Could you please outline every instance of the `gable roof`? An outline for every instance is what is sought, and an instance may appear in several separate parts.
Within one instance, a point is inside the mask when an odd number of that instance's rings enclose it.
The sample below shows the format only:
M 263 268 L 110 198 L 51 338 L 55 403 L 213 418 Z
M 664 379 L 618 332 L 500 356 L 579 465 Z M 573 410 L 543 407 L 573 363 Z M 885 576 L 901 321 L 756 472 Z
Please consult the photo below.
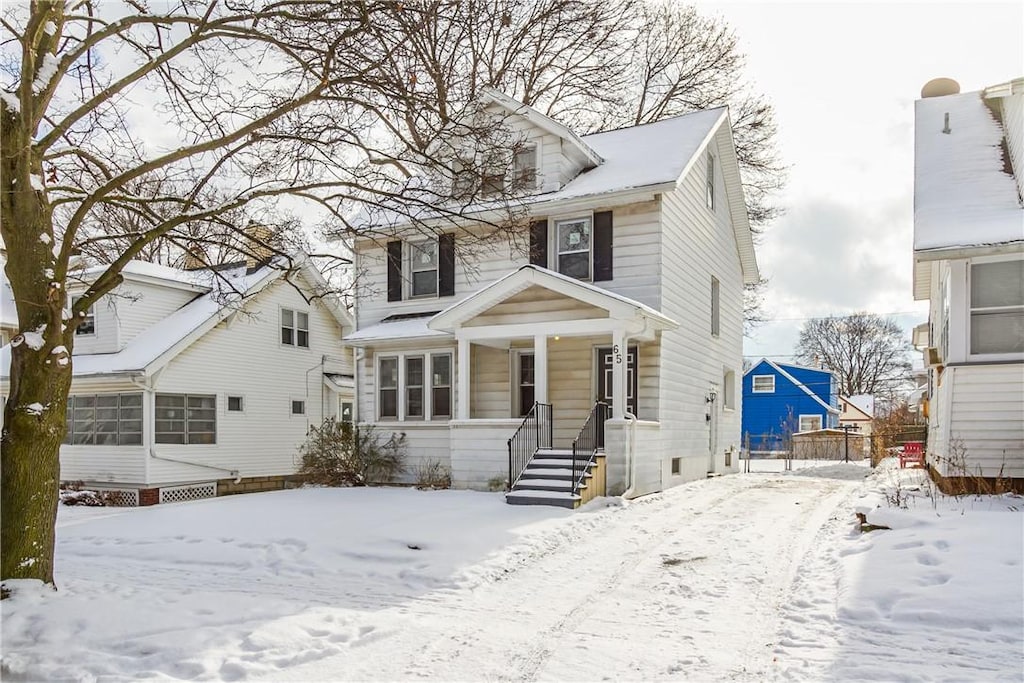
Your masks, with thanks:
M 180 308 L 137 335 L 117 352 L 73 355 L 73 377 L 138 373 L 151 374 L 165 366 L 175 357 L 219 323 L 236 312 L 240 303 L 284 276 L 285 272 L 271 263 L 251 273 L 246 273 L 246 266 L 219 271 L 218 275 L 228 282 L 210 280 L 210 272 L 204 271 L 210 284 L 205 291 Z M 328 297 L 319 299 L 342 327 L 353 327 L 350 315 Z M 299 263 L 299 270 L 317 288 L 326 283 L 306 258 Z M 8 379 L 10 364 L 10 343 L 0 350 L 0 377 Z
M 482 92 L 484 101 L 496 104 L 513 113 L 522 116 L 538 127 L 556 136 L 572 145 L 587 159 L 595 166 L 603 162 L 602 157 L 577 135 L 567 127 L 542 113 L 530 106 L 518 101 L 491 87 L 485 87 Z
M 930 267 L 922 262 L 1010 246 L 1016 248 L 1024 247 L 1024 216 L 1015 180 L 1003 158 L 1004 127 L 986 104 L 983 91 L 919 99 L 915 104 L 914 260 L 914 289 L 916 298 L 927 298 L 930 284 Z
M 752 284 L 760 279 L 741 180 L 739 165 L 731 132 L 731 123 L 727 107 L 701 110 L 651 123 L 578 137 L 567 128 L 532 108 L 490 89 L 487 95 L 495 102 L 564 139 L 577 141 L 596 155 L 597 165 L 579 174 L 556 191 L 528 195 L 516 200 L 536 213 L 559 211 L 601 198 L 604 206 L 612 206 L 620 196 L 641 192 L 658 193 L 676 189 L 717 136 L 722 135 L 717 145 L 719 166 L 726 180 L 727 199 L 745 283 Z M 364 224 L 375 223 L 397 227 L 409 221 L 410 212 L 375 207 L 372 219 L 366 211 L 354 222 Z M 483 202 L 465 209 L 465 216 L 470 219 L 487 216 L 489 212 L 502 209 L 503 203 Z M 445 200 L 440 195 L 425 199 L 420 220 L 438 218 L 426 207 L 431 203 Z
M 761 360 L 753 364 L 744 374 L 744 376 L 751 373 L 763 363 L 768 365 L 798 388 L 800 389 L 829 412 L 835 414 L 841 413 L 838 409 L 834 408 L 824 401 L 803 383 L 794 377 L 791 373 L 784 369 L 784 366 L 819 372 L 830 375 L 832 375 L 831 371 L 818 368 L 813 368 L 792 364 L 787 364 L 777 363 L 766 358 L 762 358 Z
M 526 265 L 502 277 L 435 315 L 428 324 L 429 329 L 437 331 L 450 331 L 495 305 L 531 286 L 535 285 L 608 311 L 612 318 L 641 320 L 650 321 L 656 329 L 676 329 L 679 323 L 652 308 L 629 298 L 562 274 L 535 265 Z
M 841 396 L 840 399 L 845 403 L 849 410 L 859 412 L 863 417 L 863 419 L 873 420 L 873 416 L 857 403 L 855 399 L 862 399 L 867 397 L 861 396 L 849 397 Z M 862 418 L 846 418 L 849 419 L 860 419 Z

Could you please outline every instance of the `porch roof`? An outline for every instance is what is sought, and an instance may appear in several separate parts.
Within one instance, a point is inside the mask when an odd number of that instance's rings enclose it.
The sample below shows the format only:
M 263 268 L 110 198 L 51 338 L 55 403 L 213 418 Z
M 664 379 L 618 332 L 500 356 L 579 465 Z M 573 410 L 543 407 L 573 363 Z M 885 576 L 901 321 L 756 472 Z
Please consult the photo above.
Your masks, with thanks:
M 432 331 L 450 333 L 475 317 L 532 286 L 537 286 L 575 300 L 608 311 L 610 326 L 616 321 L 649 323 L 655 329 L 674 329 L 680 326 L 677 322 L 658 311 L 642 303 L 591 284 L 538 266 L 526 265 L 506 275 L 432 317 L 427 326 Z
M 409 318 L 397 320 L 385 320 L 352 333 L 344 338 L 345 343 L 354 346 L 369 346 L 376 342 L 411 339 L 438 338 L 451 338 L 451 334 L 427 328 L 432 314 L 427 314 L 422 317 Z

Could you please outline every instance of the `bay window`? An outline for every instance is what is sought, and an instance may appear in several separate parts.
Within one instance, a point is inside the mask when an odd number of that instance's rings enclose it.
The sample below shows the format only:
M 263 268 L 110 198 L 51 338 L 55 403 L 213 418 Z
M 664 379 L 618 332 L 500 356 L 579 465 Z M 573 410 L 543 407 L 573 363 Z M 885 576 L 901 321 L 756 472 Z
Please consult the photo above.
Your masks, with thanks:
M 413 420 L 448 419 L 452 416 L 452 354 L 448 352 L 401 354 L 377 358 L 378 377 L 378 419 Z

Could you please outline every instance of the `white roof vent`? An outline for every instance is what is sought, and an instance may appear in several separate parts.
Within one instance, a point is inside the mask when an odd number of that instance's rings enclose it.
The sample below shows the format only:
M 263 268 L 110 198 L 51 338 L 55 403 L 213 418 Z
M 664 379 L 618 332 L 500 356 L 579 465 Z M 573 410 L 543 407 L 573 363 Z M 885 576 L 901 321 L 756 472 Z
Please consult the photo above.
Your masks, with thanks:
M 948 78 L 937 78 L 929 81 L 924 85 L 921 91 L 921 99 L 928 98 L 960 94 L 960 86 L 955 80 Z

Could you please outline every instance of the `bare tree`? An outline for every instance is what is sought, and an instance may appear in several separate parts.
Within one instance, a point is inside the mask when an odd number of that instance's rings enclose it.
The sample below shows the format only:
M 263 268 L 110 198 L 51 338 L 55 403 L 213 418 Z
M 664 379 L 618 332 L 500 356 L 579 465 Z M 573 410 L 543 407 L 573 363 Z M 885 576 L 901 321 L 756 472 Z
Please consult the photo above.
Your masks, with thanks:
M 810 365 L 819 363 L 837 376 L 839 394 L 848 396 L 863 394 L 873 395 L 890 391 L 908 380 L 911 367 L 909 360 L 910 343 L 900 326 L 892 319 L 864 312 L 844 316 L 812 319 L 806 322 L 800 332 L 796 349 L 797 359 Z
M 396 87 L 410 74 L 385 67 L 411 39 L 408 9 L 402 3 L 336 2 L 325 0 L 176 0 L 151 11 L 143 0 L 129 0 L 123 5 L 82 0 L 33 0 L 30 5 L 6 4 L 0 17 L 0 227 L 8 254 L 6 269 L 21 329 L 11 344 L 9 387 L 2 439 L 0 578 L 35 578 L 51 584 L 60 447 L 72 374 L 75 329 L 90 306 L 121 284 L 121 271 L 130 260 L 144 256 L 175 261 L 187 251 L 209 264 L 230 254 L 276 253 L 275 268 L 297 268 L 293 248 L 307 246 L 299 224 L 313 222 L 335 234 L 385 238 L 401 223 L 434 235 L 439 226 L 459 228 L 464 211 L 481 200 L 481 183 L 471 182 L 459 203 L 422 178 L 454 173 L 442 142 L 451 134 L 474 143 L 487 163 L 511 141 L 502 121 L 473 116 L 464 99 L 422 98 Z M 105 267 L 68 311 L 66 288 L 74 255 L 81 253 L 101 259 Z M 494 232 L 518 228 L 510 193 L 487 197 Z M 459 173 L 476 172 L 475 159 L 460 167 Z M 264 227 L 257 236 L 245 230 L 251 222 Z M 443 99 L 447 116 L 415 114 L 439 111 Z M 468 120 L 457 131 L 449 124 Z

